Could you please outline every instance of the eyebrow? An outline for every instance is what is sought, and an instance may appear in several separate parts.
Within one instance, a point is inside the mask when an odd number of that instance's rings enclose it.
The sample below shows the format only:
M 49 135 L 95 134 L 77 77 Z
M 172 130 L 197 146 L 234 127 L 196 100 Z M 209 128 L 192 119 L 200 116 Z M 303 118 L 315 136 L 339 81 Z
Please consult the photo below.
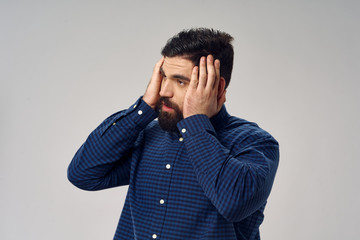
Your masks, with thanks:
M 177 74 L 173 74 L 175 75 L 171 75 L 170 78 L 179 79 L 186 81 L 189 81 L 190 83 L 190 79 L 187 77 L 183 75 Z M 163 76 L 167 77 L 162 67 L 160 67 L 160 72 Z

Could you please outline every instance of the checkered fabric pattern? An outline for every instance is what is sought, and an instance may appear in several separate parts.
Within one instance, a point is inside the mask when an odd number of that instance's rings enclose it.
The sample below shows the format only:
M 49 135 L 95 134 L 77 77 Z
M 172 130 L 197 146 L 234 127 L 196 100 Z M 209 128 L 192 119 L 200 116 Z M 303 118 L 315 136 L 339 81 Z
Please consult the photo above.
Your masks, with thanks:
M 128 191 L 114 239 L 139 239 L 187 240 L 194 239 L 238 239 L 245 240 L 260 239 L 259 227 L 263 220 L 263 213 L 267 199 L 270 193 L 279 161 L 279 150 L 277 141 L 268 133 L 253 123 L 229 115 L 224 106 L 218 114 L 210 119 L 204 115 L 194 115 L 177 123 L 179 134 L 162 131 L 155 119 L 158 114 L 139 97 L 136 103 L 126 110 L 114 114 L 108 118 L 90 134 L 86 141 L 77 152 L 68 168 L 68 179 L 76 186 L 85 190 L 98 190 L 125 185 L 129 185 Z

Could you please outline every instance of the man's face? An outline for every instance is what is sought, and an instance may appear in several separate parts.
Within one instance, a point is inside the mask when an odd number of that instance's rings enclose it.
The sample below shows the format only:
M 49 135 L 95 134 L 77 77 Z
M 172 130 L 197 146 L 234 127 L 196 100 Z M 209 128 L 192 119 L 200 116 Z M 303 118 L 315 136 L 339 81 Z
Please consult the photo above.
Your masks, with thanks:
M 183 119 L 183 107 L 184 99 L 187 89 L 189 85 L 192 71 L 194 64 L 189 60 L 182 57 L 165 57 L 164 62 L 160 70 L 163 76 L 160 93 L 160 98 L 157 107 L 159 111 L 159 116 L 158 118 L 160 126 L 166 131 L 175 132 L 177 131 L 176 123 Z

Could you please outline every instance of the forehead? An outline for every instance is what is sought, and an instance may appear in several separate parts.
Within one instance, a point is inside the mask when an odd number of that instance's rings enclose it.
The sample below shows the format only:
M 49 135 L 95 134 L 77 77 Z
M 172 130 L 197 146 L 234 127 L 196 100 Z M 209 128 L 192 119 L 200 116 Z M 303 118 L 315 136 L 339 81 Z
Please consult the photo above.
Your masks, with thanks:
M 176 57 L 165 57 L 164 62 L 162 66 L 162 68 L 166 75 L 171 74 L 183 74 L 188 76 L 192 76 L 191 75 L 192 70 L 195 65 L 189 60 L 184 58 L 185 57 L 174 56 Z

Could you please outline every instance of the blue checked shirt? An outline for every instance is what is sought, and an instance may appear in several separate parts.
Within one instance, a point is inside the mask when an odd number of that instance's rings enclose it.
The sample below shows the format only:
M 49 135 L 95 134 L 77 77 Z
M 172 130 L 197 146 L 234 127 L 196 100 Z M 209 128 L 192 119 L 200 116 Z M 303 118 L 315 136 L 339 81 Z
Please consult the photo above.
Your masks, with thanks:
M 253 123 L 229 115 L 224 106 L 218 114 L 210 119 L 204 115 L 195 115 L 182 120 L 177 124 L 180 134 L 166 132 L 161 129 L 156 121 L 157 113 L 140 98 L 133 106 L 126 110 L 113 114 L 91 133 L 86 141 L 77 152 L 68 168 L 68 178 L 76 186 L 85 190 L 98 190 L 125 185 L 129 185 L 124 207 L 113 239 L 138 240 L 153 239 L 172 240 L 239 239 L 244 240 L 260 239 L 259 227 L 263 220 L 263 211 L 272 186 L 279 159 L 279 150 L 277 141 L 268 133 Z

